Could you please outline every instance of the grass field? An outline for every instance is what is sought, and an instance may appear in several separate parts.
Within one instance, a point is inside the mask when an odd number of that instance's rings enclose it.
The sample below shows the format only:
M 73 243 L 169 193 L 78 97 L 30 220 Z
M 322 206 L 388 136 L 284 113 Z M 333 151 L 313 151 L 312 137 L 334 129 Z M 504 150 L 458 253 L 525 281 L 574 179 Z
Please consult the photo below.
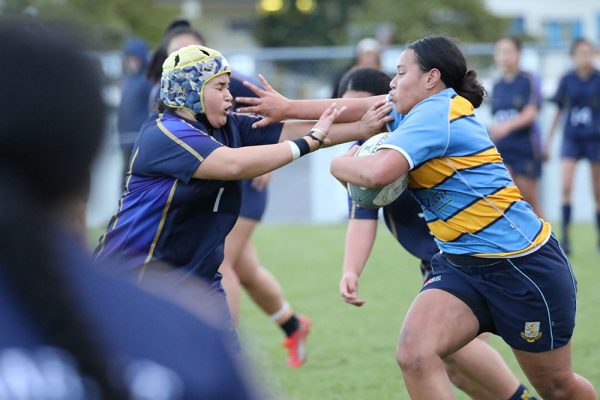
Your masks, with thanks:
M 282 333 L 247 297 L 243 298 L 240 329 L 243 342 L 253 362 L 256 373 L 277 399 L 323 399 L 408 399 L 399 369 L 394 358 L 396 342 L 403 317 L 413 298 L 420 288 L 420 277 L 416 260 L 405 252 L 384 229 L 380 229 L 373 253 L 361 280 L 360 294 L 368 302 L 360 309 L 343 303 L 336 288 L 340 277 L 345 226 L 295 226 L 260 226 L 255 235 L 255 242 L 262 261 L 278 278 L 291 305 L 300 313 L 308 315 L 313 320 L 313 328 L 309 340 L 309 362 L 297 371 L 285 367 L 285 350 L 281 347 Z M 595 247 L 596 236 L 593 226 L 574 226 L 574 253 L 571 259 L 579 284 L 577 326 L 573 343 L 575 370 L 590 379 L 596 388 L 600 388 L 600 321 L 598 309 L 600 302 L 600 258 Z M 509 348 L 494 336 L 491 343 L 499 350 L 520 379 L 526 382 Z M 467 399 L 463 394 L 457 392 L 457 399 Z

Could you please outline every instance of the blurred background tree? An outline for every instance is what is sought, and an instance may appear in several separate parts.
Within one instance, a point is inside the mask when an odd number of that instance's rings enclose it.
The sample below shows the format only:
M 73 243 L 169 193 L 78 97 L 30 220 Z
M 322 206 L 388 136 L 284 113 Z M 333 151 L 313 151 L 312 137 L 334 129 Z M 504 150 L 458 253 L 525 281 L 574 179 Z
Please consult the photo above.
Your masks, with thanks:
M 367 36 L 377 37 L 384 42 L 388 41 L 395 44 L 402 44 L 431 33 L 446 34 L 459 38 L 464 42 L 475 42 L 494 41 L 497 37 L 506 32 L 508 21 L 492 14 L 485 6 L 483 0 L 306 0 L 313 5 L 309 12 L 301 10 L 298 5 L 303 0 L 260 0 L 257 5 L 263 10 L 258 17 L 254 32 L 257 41 L 264 46 L 346 45 L 355 43 L 361 38 Z
M 1 11 L 4 16 L 29 15 L 52 21 L 66 21 L 76 28 L 81 27 L 82 35 L 87 35 L 95 45 L 107 49 L 116 49 L 121 47 L 124 38 L 135 36 L 142 37 L 154 44 L 158 43 L 166 25 L 181 13 L 181 5 L 178 1 L 168 2 L 153 0 L 9 0 L 4 0 Z
M 255 38 L 262 46 L 271 47 L 322 46 L 347 44 L 349 40 L 347 26 L 354 14 L 359 12 L 366 0 L 262 0 L 257 2 L 259 11 L 253 31 Z

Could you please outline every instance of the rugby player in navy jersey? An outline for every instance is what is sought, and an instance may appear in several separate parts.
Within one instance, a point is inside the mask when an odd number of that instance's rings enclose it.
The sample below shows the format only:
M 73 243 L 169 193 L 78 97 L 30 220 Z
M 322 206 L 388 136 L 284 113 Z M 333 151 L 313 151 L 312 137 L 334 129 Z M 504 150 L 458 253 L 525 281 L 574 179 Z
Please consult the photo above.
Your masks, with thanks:
M 587 159 L 591 164 L 593 192 L 595 201 L 596 219 L 598 234 L 597 248 L 600 253 L 600 73 L 594 66 L 594 48 L 591 42 L 584 39 L 578 39 L 572 44 L 571 53 L 574 64 L 574 69 L 566 73 L 561 79 L 557 90 L 552 100 L 557 104 L 558 108 L 550 128 L 546 150 L 546 158 L 549 157 L 552 139 L 561 118 L 565 119 L 561 149 L 562 168 L 562 231 L 561 244 L 567 255 L 572 248 L 569 236 L 569 228 L 571 220 L 571 201 L 573 182 L 577 162 L 582 159 Z
M 271 172 L 258 177 L 242 181 L 240 215 L 225 242 L 224 259 L 218 271 L 223 275 L 222 283 L 227 295 L 227 300 L 234 322 L 238 322 L 239 314 L 241 285 L 246 290 L 250 297 L 281 329 L 286 337 L 283 344 L 288 350 L 287 365 L 294 368 L 302 366 L 307 357 L 306 340 L 310 329 L 311 321 L 306 317 L 297 315 L 286 300 L 280 284 L 271 272 L 261 265 L 252 240 L 252 235 L 265 210 L 267 201 L 267 186 L 270 180 Z M 183 47 L 191 45 L 205 45 L 204 39 L 201 33 L 193 28 L 187 20 L 175 20 L 167 30 L 161 47 L 167 50 L 158 49 L 153 58 L 153 65 L 162 64 L 167 55 Z M 244 96 L 254 96 L 254 93 L 243 85 L 243 80 L 250 79 L 237 72 L 231 71 L 229 91 L 233 97 Z M 155 88 L 154 103 L 158 103 L 159 88 Z M 151 109 L 157 109 L 158 104 L 153 104 Z
M 190 274 L 213 284 L 215 303 L 207 306 L 229 315 L 218 269 L 223 259 L 224 240 L 240 215 L 240 181 L 258 176 L 287 164 L 325 144 L 333 144 L 367 137 L 381 128 L 389 109 L 383 101 L 375 105 L 363 119 L 357 118 L 346 124 L 332 124 L 343 111 L 333 105 L 326 110 L 318 121 L 291 121 L 254 129 L 260 118 L 231 112 L 233 98 L 228 90 L 230 69 L 226 59 L 218 51 L 201 46 L 194 45 L 181 48 L 170 55 L 164 63 L 161 84 L 159 113 L 150 117 L 142 127 L 135 143 L 125 187 L 119 206 L 96 250 L 97 260 L 109 260 L 142 279 L 146 270 L 157 264 L 171 266 L 176 272 L 175 282 Z
M 541 103 L 539 88 L 531 74 L 520 69 L 521 41 L 511 37 L 505 37 L 496 42 L 494 54 L 496 63 L 501 72 L 502 76 L 494 83 L 491 96 L 491 106 L 494 122 L 488 129 L 491 138 L 501 155 L 507 168 L 525 200 L 534 207 L 537 214 L 542 216 L 538 198 L 539 180 L 541 175 L 542 159 L 540 140 L 536 121 Z
M 332 161 L 331 172 L 340 181 L 371 188 L 383 187 L 409 171 L 409 187 L 421 206 L 426 221 L 440 250 L 431 260 L 433 276 L 428 280 L 413 302 L 404 320 L 396 355 L 408 391 L 412 399 L 453 399 L 454 395 L 443 360 L 472 341 L 482 332 L 496 333 L 511 347 L 523 371 L 542 398 L 593 400 L 598 396 L 590 382 L 573 371 L 571 341 L 575 324 L 576 282 L 567 259 L 551 232 L 550 224 L 540 219 L 515 186 L 485 128 L 475 117 L 474 110 L 483 100 L 485 92 L 473 70 L 467 70 L 466 61 L 456 43 L 446 36 L 428 36 L 409 44 L 398 59 L 397 73 L 391 83 L 390 100 L 394 107 L 394 122 L 387 125 L 392 132 L 374 155 L 354 157 L 357 147 Z M 333 103 L 346 105 L 345 118 L 355 118 L 385 95 L 363 99 L 289 100 L 272 90 L 254 88 L 260 99 L 244 98 L 238 99 L 251 105 L 240 110 L 263 114 L 266 118 L 257 124 L 261 126 L 287 118 L 313 118 Z
M 472 399 L 488 400 L 522 399 L 529 395 L 529 399 L 535 399 L 512 373 L 499 354 L 482 338 L 478 338 L 444 360 L 452 383 L 469 395 Z M 347 303 L 360 307 L 364 304 L 364 300 L 358 297 L 359 278 L 365 267 L 375 241 L 377 228 L 379 210 L 359 207 L 348 195 L 349 217 L 344 255 L 343 274 L 339 286 L 340 293 Z M 431 259 L 439 250 L 425 221 L 420 206 L 407 189 L 399 198 L 389 205 L 382 208 L 383 218 L 388 229 L 401 246 L 420 261 L 420 268 L 424 282 L 432 276 Z M 368 97 L 388 93 L 391 79 L 388 75 L 377 69 L 362 68 L 352 70 L 342 77 L 338 93 L 344 98 Z M 360 145 L 362 141 L 355 143 Z

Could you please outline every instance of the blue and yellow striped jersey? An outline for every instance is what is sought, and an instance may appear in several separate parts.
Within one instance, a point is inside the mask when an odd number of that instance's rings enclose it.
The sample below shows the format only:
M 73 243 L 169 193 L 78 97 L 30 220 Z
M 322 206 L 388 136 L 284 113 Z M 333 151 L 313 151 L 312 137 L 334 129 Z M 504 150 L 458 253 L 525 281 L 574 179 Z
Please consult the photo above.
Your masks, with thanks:
M 393 110 L 394 121 L 387 126 L 393 132 L 380 148 L 394 149 L 405 156 L 410 166 L 409 187 L 421 205 L 428 225 L 438 245 L 444 252 L 485 257 L 507 257 L 524 255 L 536 250 L 545 243 L 550 234 L 550 225 L 537 216 L 530 205 L 522 200 L 522 196 L 510 177 L 500 155 L 492 143 L 483 125 L 476 120 L 472 104 L 452 89 L 447 89 L 420 102 L 406 115 L 402 115 Z

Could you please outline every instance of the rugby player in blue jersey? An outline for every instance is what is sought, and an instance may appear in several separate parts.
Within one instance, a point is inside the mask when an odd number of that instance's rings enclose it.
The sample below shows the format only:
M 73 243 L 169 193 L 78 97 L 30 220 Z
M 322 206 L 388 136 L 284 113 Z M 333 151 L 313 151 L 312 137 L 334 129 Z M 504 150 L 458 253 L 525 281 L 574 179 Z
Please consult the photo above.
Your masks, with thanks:
M 454 395 L 443 360 L 469 343 L 483 332 L 497 333 L 510 346 L 530 382 L 544 399 L 596 399 L 596 392 L 589 381 L 572 371 L 571 342 L 575 321 L 576 283 L 570 266 L 547 222 L 540 219 L 515 186 L 484 126 L 478 122 L 473 113 L 483 100 L 485 91 L 477 80 L 475 71 L 467 69 L 463 54 L 452 40 L 443 36 L 429 36 L 409 44 L 399 57 L 396 75 L 391 83 L 390 100 L 394 106 L 394 122 L 388 125 L 393 132 L 373 156 L 354 157 L 357 147 L 332 161 L 331 171 L 338 180 L 372 188 L 383 187 L 409 171 L 409 186 L 420 204 L 427 224 L 441 250 L 431 261 L 432 275 L 412 304 L 404 320 L 396 355 L 410 396 L 414 399 L 453 399 Z M 333 100 L 289 100 L 268 88 L 256 91 L 260 99 L 243 98 L 238 100 L 252 104 L 240 110 L 264 114 L 265 118 L 258 126 L 286 118 L 313 118 L 334 102 L 348 107 L 345 118 L 354 118 L 380 98 Z
M 521 42 L 517 39 L 510 37 L 505 37 L 496 42 L 494 53 L 496 64 L 500 70 L 502 76 L 494 83 L 491 95 L 491 106 L 494 122 L 488 129 L 491 138 L 498 150 L 516 185 L 527 202 L 532 205 L 537 214 L 541 216 L 541 208 L 538 201 L 539 191 L 539 181 L 542 169 L 542 156 L 538 125 L 536 121 L 541 104 L 541 100 L 538 86 L 534 78 L 531 74 L 520 69 Z
M 574 175 L 577 162 L 582 159 L 588 159 L 591 165 L 593 191 L 595 200 L 596 220 L 598 231 L 598 252 L 600 252 L 600 73 L 594 66 L 594 48 L 591 42 L 584 39 L 578 39 L 572 44 L 571 53 L 575 68 L 564 75 L 561 79 L 556 93 L 553 98 L 558 107 L 549 131 L 548 140 L 546 148 L 546 159 L 549 155 L 553 136 L 560 120 L 564 118 L 564 125 L 561 149 L 562 169 L 562 231 L 561 244 L 568 255 L 571 248 L 569 236 L 569 228 L 571 220 L 571 199 Z
M 326 140 L 332 144 L 363 138 L 379 130 L 388 117 L 389 108 L 381 101 L 364 119 L 345 124 L 331 124 L 344 110 L 331 105 L 316 124 L 310 121 L 294 121 L 253 129 L 259 117 L 230 113 L 233 99 L 228 89 L 230 69 L 226 59 L 217 50 L 195 45 L 182 48 L 169 55 L 163 66 L 160 95 L 160 113 L 152 115 L 142 127 L 134 145 L 124 192 L 119 203 L 119 209 L 109 223 L 107 230 L 95 252 L 99 260 L 109 259 L 124 271 L 130 271 L 143 280 L 145 271 L 157 264 L 170 266 L 175 271 L 164 278 L 179 281 L 191 274 L 212 283 L 214 289 L 214 304 L 206 305 L 229 315 L 218 269 L 222 261 L 225 238 L 237 220 L 240 208 L 240 180 L 258 176 L 282 166 L 321 147 Z
M 500 355 L 482 338 L 477 338 L 460 350 L 444 359 L 452 383 L 466 393 L 473 399 L 486 400 L 522 399 L 529 392 L 512 373 Z M 365 267 L 375 241 L 379 210 L 359 207 L 348 195 L 349 217 L 343 263 L 343 274 L 339 286 L 340 293 L 347 303 L 360 307 L 366 302 L 358 296 L 359 278 Z M 388 229 L 401 246 L 420 261 L 420 268 L 424 281 L 431 277 L 431 259 L 439 250 L 425 222 L 420 206 L 409 191 L 405 191 L 399 198 L 389 205 L 382 208 L 383 218 Z M 391 78 L 380 70 L 367 68 L 350 70 L 342 79 L 338 93 L 344 98 L 365 97 L 385 94 L 389 92 Z

